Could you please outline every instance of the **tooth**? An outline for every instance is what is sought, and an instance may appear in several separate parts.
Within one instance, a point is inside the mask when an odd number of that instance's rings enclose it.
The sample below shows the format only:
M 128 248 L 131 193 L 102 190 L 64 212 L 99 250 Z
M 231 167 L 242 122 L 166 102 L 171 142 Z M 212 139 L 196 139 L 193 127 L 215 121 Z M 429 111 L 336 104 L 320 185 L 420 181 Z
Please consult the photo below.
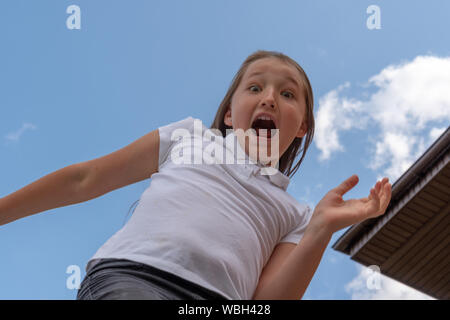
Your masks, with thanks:
M 255 119 L 258 120 L 258 119 L 261 120 L 273 120 L 268 116 L 259 116 Z

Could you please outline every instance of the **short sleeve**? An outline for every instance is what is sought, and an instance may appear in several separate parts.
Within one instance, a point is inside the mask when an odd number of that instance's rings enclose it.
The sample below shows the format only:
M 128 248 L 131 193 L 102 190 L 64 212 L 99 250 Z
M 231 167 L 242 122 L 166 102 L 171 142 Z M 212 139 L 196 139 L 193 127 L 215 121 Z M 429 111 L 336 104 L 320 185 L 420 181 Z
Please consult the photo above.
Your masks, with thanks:
M 311 218 L 313 211 L 309 206 L 305 205 L 300 207 L 300 212 L 302 216 L 300 223 L 299 223 L 287 234 L 279 241 L 281 242 L 288 242 L 296 244 L 298 244 L 302 238 Z
M 175 122 L 169 124 L 158 128 L 159 135 L 160 141 L 159 146 L 159 150 L 158 169 L 168 160 L 171 149 L 173 148 L 177 141 L 173 135 L 177 129 L 183 130 L 187 134 L 193 132 L 195 118 L 189 117 L 185 118 L 185 119 Z

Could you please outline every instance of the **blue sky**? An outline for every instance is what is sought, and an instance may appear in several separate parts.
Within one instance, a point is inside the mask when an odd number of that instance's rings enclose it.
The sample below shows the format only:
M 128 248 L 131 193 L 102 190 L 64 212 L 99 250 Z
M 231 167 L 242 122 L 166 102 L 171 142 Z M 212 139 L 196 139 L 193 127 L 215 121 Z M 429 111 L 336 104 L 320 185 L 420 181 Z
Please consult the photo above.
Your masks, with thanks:
M 2 41 L 0 83 L 0 197 L 6 196 L 45 175 L 68 165 L 100 157 L 123 147 L 160 126 L 192 116 L 209 125 L 236 71 L 248 55 L 259 49 L 281 51 L 294 59 L 305 69 L 313 86 L 317 134 L 300 169 L 291 181 L 288 192 L 300 201 L 314 206 L 329 190 L 354 173 L 359 175 L 361 182 L 343 198 L 365 197 L 378 177 L 388 176 L 393 183 L 450 123 L 450 104 L 447 92 L 437 90 L 450 81 L 442 72 L 447 69 L 450 46 L 443 36 L 450 28 L 448 1 L 249 1 L 200 0 L 192 1 L 90 1 L 70 0 L 34 1 L 6 0 L 0 4 L 0 34 Z M 100 246 L 123 226 L 130 207 L 148 186 L 151 180 L 145 180 L 87 202 L 43 212 L 0 227 L 0 299 L 75 299 L 77 292 L 66 287 L 68 265 L 79 265 L 84 278 L 86 264 Z M 364 281 L 361 268 L 347 256 L 332 250 L 331 245 L 343 234 L 343 230 L 334 234 L 304 299 L 354 299 L 359 297 L 374 298 L 376 294 L 356 287 Z M 413 298 L 422 296 L 387 281 L 381 297 Z M 66 8 L 74 3 L 81 8 L 81 29 L 68 29 Z M 381 29 L 368 29 L 366 8 L 378 4 L 381 14 Z M 419 87 L 429 93 L 415 97 L 410 95 Z

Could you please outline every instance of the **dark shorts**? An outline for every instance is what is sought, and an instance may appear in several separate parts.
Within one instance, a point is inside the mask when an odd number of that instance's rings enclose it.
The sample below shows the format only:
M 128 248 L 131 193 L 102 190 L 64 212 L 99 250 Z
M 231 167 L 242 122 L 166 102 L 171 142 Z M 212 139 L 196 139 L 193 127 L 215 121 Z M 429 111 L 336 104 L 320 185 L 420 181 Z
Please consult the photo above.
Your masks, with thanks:
M 93 266 L 87 273 L 81 284 L 77 294 L 77 300 L 229 300 L 217 293 L 175 275 L 148 265 L 122 259 L 101 259 L 98 263 Z

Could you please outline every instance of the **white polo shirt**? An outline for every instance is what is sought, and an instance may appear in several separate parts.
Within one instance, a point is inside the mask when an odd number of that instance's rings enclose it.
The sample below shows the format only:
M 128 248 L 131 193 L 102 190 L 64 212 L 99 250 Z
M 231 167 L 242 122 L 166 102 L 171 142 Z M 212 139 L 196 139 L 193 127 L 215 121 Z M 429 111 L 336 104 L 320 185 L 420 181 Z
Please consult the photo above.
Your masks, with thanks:
M 200 120 L 189 117 L 159 128 L 160 142 L 158 172 L 152 175 L 149 187 L 142 194 L 139 203 L 129 221 L 102 246 L 89 261 L 85 271 L 92 267 L 94 259 L 105 258 L 128 259 L 164 270 L 216 292 L 229 299 L 251 299 L 256 288 L 262 270 L 268 261 L 275 246 L 281 242 L 299 243 L 313 212 L 306 204 L 301 204 L 286 192 L 289 178 L 277 170 L 274 175 L 261 175 L 262 165 L 251 160 L 242 149 L 234 133 L 229 133 L 226 137 L 216 136 L 212 139 L 204 132 L 211 133 L 202 123 L 198 131 Z M 231 153 L 236 161 L 230 164 L 224 161 L 211 164 L 180 161 L 189 154 L 193 160 L 203 151 L 214 155 L 223 149 L 223 159 Z M 174 129 L 182 129 L 185 135 L 181 140 L 171 139 Z M 191 141 L 193 152 L 186 141 Z M 238 165 L 237 160 L 244 163 Z M 236 149 L 231 150 L 230 144 Z

